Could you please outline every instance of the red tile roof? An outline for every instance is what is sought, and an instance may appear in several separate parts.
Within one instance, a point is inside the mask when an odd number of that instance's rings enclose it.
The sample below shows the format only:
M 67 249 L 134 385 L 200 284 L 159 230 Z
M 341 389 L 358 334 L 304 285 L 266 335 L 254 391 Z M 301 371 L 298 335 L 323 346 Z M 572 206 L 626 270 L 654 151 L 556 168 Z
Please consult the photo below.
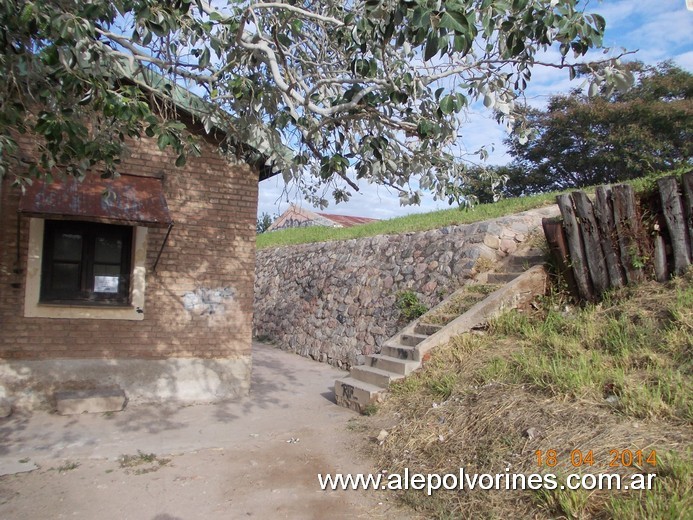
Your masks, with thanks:
M 350 227 L 354 226 L 378 221 L 378 219 L 369 218 L 363 217 L 340 215 L 331 214 L 325 213 L 317 213 L 317 214 L 334 222 L 338 224 L 343 227 Z

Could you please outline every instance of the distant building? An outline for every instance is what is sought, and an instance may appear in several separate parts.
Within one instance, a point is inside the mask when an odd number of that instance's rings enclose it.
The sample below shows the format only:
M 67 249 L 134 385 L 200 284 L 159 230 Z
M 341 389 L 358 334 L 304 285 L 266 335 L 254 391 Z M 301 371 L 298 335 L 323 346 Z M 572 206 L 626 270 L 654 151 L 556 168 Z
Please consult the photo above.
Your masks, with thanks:
M 317 213 L 297 206 L 292 204 L 266 231 L 273 231 L 290 228 L 321 226 L 339 228 L 345 228 L 378 221 L 378 219 L 321 213 Z

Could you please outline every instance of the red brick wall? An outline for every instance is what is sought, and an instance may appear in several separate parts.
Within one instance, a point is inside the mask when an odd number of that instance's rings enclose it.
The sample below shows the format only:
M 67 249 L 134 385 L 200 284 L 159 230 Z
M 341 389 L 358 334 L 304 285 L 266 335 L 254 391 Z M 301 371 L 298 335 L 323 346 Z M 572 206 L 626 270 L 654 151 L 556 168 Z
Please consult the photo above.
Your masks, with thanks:
M 30 219 L 22 216 L 20 224 L 21 231 L 19 273 L 14 272 L 16 261 L 16 229 L 19 191 L 11 186 L 12 174 L 3 181 L 0 213 L 0 359 L 19 360 L 66 358 L 102 358 L 163 359 L 171 357 L 228 358 L 250 354 L 255 252 L 255 233 L 258 172 L 246 164 L 233 165 L 218 155 L 213 144 L 202 142 L 202 157 L 191 157 L 184 168 L 175 168 L 173 153 L 160 151 L 152 140 L 145 139 L 132 145 L 132 155 L 123 161 L 121 172 L 135 174 L 164 174 L 164 191 L 175 224 L 156 271 L 151 271 L 167 230 L 150 228 L 147 243 L 147 263 L 145 312 L 143 321 L 117 320 L 24 318 L 24 296 Z M 225 301 L 223 309 L 211 314 L 185 309 L 185 294 L 203 290 L 216 290 L 230 288 L 235 296 Z M 24 148 L 31 149 L 30 143 L 24 142 Z

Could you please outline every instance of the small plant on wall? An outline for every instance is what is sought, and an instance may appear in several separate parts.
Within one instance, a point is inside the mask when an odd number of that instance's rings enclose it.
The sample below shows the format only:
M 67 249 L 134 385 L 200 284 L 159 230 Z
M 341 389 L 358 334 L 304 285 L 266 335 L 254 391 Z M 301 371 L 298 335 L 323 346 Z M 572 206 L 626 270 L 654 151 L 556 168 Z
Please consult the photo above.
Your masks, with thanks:
M 420 301 L 416 293 L 410 290 L 404 290 L 398 292 L 396 295 L 396 305 L 400 312 L 400 320 L 406 322 L 410 322 L 420 317 L 428 311 L 428 307 Z

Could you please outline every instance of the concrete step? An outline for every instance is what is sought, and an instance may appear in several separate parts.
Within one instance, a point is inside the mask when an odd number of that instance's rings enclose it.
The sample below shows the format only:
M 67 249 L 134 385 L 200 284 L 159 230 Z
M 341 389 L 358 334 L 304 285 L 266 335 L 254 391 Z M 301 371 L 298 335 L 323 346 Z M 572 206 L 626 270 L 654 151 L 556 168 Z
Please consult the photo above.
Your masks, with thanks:
M 418 322 L 415 328 L 415 333 L 425 335 L 431 335 L 437 332 L 443 328 L 443 326 L 434 324 L 424 323 Z
M 381 354 L 394 358 L 405 360 L 416 360 L 417 356 L 417 351 L 415 347 L 405 346 L 397 343 L 391 342 L 386 342 L 383 346 L 381 350 Z
M 334 390 L 336 401 L 338 405 L 354 410 L 360 413 L 364 411 L 364 407 L 379 400 L 386 392 L 384 388 L 361 381 L 359 381 L 347 376 L 336 380 Z
M 417 334 L 413 333 L 414 334 L 402 334 L 399 339 L 402 344 L 406 346 L 410 346 L 414 347 L 420 343 L 428 337 L 428 335 L 421 334 Z
M 406 375 L 417 369 L 421 364 L 417 361 L 409 361 L 381 354 L 367 355 L 365 365 L 368 366 L 399 374 Z
M 391 382 L 406 377 L 402 374 L 399 374 L 380 369 L 362 365 L 351 368 L 351 377 L 359 381 L 360 381 L 384 388 L 388 388 Z
M 537 253 L 535 254 L 521 255 L 511 256 L 505 265 L 506 270 L 512 270 L 523 271 L 533 266 L 545 263 L 545 258 L 543 253 Z
M 121 411 L 125 407 L 126 401 L 126 397 L 124 391 L 119 388 L 102 388 L 89 390 L 56 392 L 54 396 L 57 412 L 62 415 L 66 415 L 86 413 L 100 413 Z
M 487 283 L 501 283 L 503 284 L 508 283 L 518 277 L 522 273 L 514 272 L 508 273 L 487 273 Z

